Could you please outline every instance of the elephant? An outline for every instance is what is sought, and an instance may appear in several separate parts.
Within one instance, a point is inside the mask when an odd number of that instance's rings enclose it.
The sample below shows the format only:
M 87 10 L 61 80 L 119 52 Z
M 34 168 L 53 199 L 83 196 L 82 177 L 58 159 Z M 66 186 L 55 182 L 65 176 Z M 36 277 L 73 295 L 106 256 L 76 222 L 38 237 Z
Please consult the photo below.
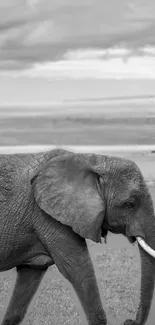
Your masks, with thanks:
M 106 239 L 108 232 L 124 235 L 130 243 L 138 243 L 141 259 L 141 289 L 139 306 L 135 320 L 126 320 L 123 324 L 141 325 L 145 324 L 149 314 L 153 296 L 155 272 L 155 218 L 152 198 L 141 171 L 135 162 L 124 158 L 92 153 L 76 153 L 59 148 L 43 152 L 11 154 L 0 154 L 0 272 L 16 268 L 17 276 L 12 295 L 2 321 L 2 325 L 11 325 L 20 324 L 26 315 L 27 309 L 42 280 L 48 268 L 55 264 L 62 275 L 70 282 L 78 297 L 89 325 L 107 325 L 107 317 L 102 304 L 93 264 L 89 252 L 86 239 L 92 240 L 97 243 L 101 243 L 101 238 Z

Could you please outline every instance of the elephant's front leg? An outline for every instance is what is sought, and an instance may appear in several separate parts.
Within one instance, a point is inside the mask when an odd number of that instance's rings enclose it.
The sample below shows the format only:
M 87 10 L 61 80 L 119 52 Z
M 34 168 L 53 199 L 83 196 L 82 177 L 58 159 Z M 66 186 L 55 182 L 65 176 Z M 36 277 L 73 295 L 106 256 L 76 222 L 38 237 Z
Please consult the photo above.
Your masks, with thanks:
M 15 285 L 11 299 L 3 320 L 1 325 L 13 325 L 20 324 L 24 317 L 28 307 L 45 273 L 47 269 L 37 269 L 24 265 L 25 266 L 18 267 L 17 270 L 17 277 Z
M 70 236 L 68 242 L 65 241 L 65 249 L 66 251 L 64 256 L 60 257 L 60 252 L 58 246 L 58 254 L 55 254 L 55 262 L 59 270 L 67 280 L 69 280 L 73 287 L 80 301 L 85 313 L 89 325 L 101 325 L 106 324 L 106 316 L 104 310 L 103 310 L 101 301 L 98 287 L 92 262 L 89 253 L 85 240 L 78 238 L 72 238 Z
M 41 239 L 52 257 L 59 270 L 62 274 L 72 285 L 79 299 L 85 313 L 89 325 L 106 325 L 106 317 L 105 313 L 103 309 L 96 278 L 94 268 L 89 253 L 85 239 L 82 238 L 73 232 L 72 229 L 57 222 L 53 222 L 59 227 L 54 229 L 54 224 L 52 228 L 48 227 L 49 233 L 46 227 L 46 235 L 41 235 Z M 54 236 L 51 236 L 54 230 Z

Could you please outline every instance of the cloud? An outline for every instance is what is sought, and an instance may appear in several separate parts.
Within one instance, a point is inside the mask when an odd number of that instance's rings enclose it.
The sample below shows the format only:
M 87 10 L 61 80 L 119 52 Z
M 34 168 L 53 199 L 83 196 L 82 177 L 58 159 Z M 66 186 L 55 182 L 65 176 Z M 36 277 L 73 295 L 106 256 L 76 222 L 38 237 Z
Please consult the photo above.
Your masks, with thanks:
M 155 5 L 154 0 L 149 0 L 149 2 L 142 4 L 140 0 L 137 0 L 132 3 L 128 0 L 89 0 L 85 1 L 81 0 L 76 1 L 70 0 L 4 0 L 0 0 L 0 68 L 7 68 L 8 61 L 8 68 L 15 69 L 21 68 L 23 63 L 23 68 L 38 63 L 50 61 L 56 61 L 63 58 L 71 51 L 90 48 L 95 49 L 105 49 L 119 44 L 133 48 L 142 47 L 150 44 L 155 45 L 155 38 L 154 34 L 155 26 L 155 20 L 152 15 L 155 11 Z
M 143 58 L 131 58 L 127 66 L 120 58 L 114 58 L 107 62 L 95 59 L 93 60 L 90 59 L 86 61 L 82 60 L 81 61 L 77 60 L 64 61 L 64 60 L 57 62 L 53 63 L 53 62 L 42 65 L 43 64 L 37 64 L 36 69 L 30 69 L 24 74 L 34 77 L 42 76 L 43 77 L 48 77 L 52 79 L 53 77 L 60 78 L 64 77 L 73 78 L 102 78 L 100 79 L 109 78 L 130 78 L 128 77 L 135 78 L 155 78 L 155 73 L 154 58 L 151 59 L 147 57 Z

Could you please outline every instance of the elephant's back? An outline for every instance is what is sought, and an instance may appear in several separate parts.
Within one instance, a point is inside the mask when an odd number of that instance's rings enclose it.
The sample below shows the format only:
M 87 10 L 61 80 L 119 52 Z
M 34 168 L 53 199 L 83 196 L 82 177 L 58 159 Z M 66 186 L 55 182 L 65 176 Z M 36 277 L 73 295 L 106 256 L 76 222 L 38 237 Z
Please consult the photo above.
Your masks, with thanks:
M 58 156 L 63 155 L 67 153 L 72 153 L 68 151 L 63 149 L 53 149 L 53 150 L 42 152 L 26 154 L 20 154 L 16 155 L 23 161 L 25 167 L 29 174 L 29 178 L 30 180 L 37 175 L 38 171 L 42 168 L 44 164 L 48 163 L 48 161 Z
M 4 205 L 9 205 L 9 202 L 16 201 L 17 205 L 24 198 L 28 196 L 31 189 L 31 180 L 38 172 L 41 167 L 47 162 L 51 159 L 57 156 L 65 153 L 66 151 L 62 149 L 57 149 L 49 151 L 31 154 L 20 154 L 0 155 L 0 209 Z
M 23 201 L 23 196 L 28 190 L 30 186 L 29 183 L 29 167 L 24 164 L 18 156 L 14 155 L 1 155 L 0 158 L 0 209 L 2 209 L 4 205 L 6 210 L 14 203 L 12 202 L 16 202 L 16 206 L 19 204 L 22 199 Z

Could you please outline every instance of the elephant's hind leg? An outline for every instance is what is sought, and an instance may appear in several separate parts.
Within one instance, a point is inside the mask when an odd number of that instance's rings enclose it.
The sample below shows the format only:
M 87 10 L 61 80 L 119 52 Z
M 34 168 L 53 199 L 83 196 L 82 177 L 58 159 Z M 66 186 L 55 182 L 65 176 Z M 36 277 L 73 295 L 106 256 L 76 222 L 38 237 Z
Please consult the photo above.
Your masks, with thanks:
M 10 301 L 2 323 L 2 325 L 13 325 L 20 324 L 24 317 L 26 313 L 28 307 L 33 297 L 36 292 L 43 277 L 47 269 L 48 268 L 40 269 L 39 269 L 27 266 L 28 265 L 22 265 L 24 266 L 17 267 L 17 277 L 15 285 L 12 296 Z

